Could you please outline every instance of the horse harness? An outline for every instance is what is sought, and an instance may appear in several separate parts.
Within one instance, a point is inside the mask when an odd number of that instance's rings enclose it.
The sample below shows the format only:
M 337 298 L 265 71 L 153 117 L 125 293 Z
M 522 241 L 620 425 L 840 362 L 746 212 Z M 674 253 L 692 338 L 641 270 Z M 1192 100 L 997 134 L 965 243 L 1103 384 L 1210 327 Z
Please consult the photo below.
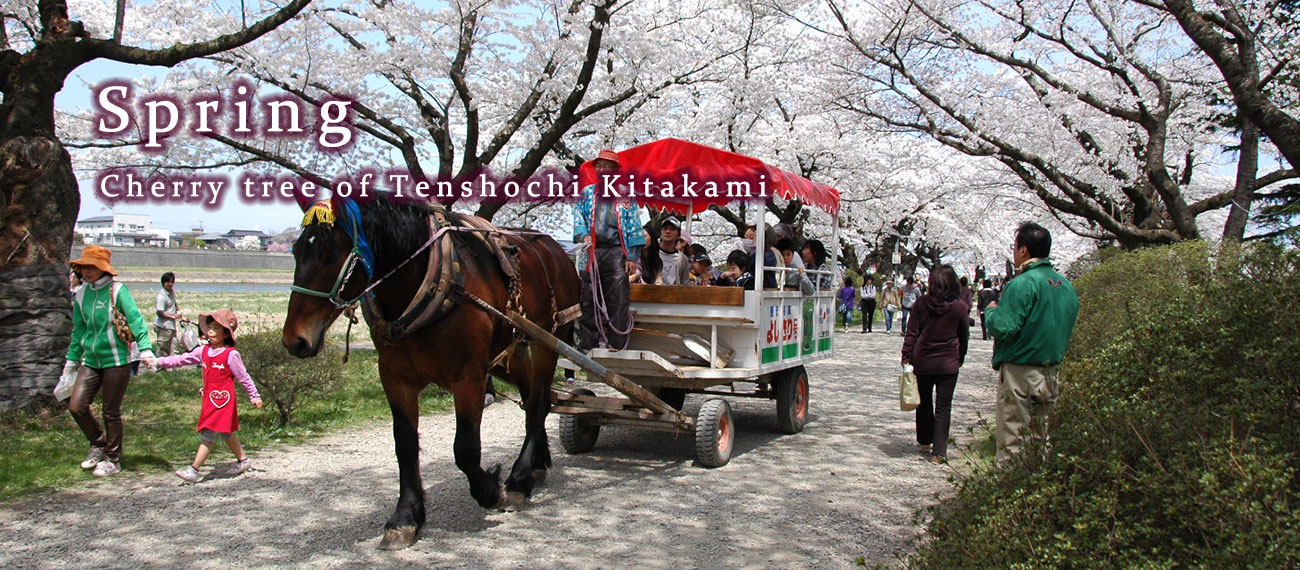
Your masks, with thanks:
M 453 224 L 444 205 L 431 205 L 428 219 L 430 238 L 409 257 L 380 278 L 372 279 L 373 259 L 367 257 L 369 247 L 361 226 L 358 209 L 349 204 L 344 209 L 344 229 L 353 242 L 353 247 L 343 265 L 331 291 L 325 292 L 292 285 L 290 290 L 328 299 L 337 307 L 344 310 L 349 321 L 348 338 L 351 326 L 356 322 L 355 309 L 358 302 L 375 338 L 390 344 L 444 317 L 465 298 L 475 305 L 498 318 L 498 311 L 484 300 L 464 288 L 465 278 L 459 252 L 452 240 L 444 238 L 448 232 L 466 232 L 480 240 L 492 253 L 508 280 L 507 312 L 513 310 L 523 313 L 519 278 L 520 258 L 519 246 L 507 243 L 506 236 L 546 235 L 536 231 L 500 229 L 482 218 L 466 215 L 458 216 L 464 225 Z M 374 288 L 428 249 L 428 266 L 416 294 L 397 318 L 387 319 L 369 302 Z M 580 314 L 580 306 L 576 305 L 560 310 L 556 304 L 555 289 L 544 263 L 543 272 L 551 305 L 553 333 L 561 326 L 577 319 Z M 345 301 L 340 294 L 359 263 L 371 279 L 367 287 L 356 297 Z M 518 328 L 505 322 L 513 331 L 513 339 L 507 348 L 493 358 L 488 368 L 493 368 L 507 360 L 519 344 L 527 344 L 527 338 Z M 321 222 L 332 223 L 332 217 L 318 212 L 316 216 Z M 532 242 L 524 241 L 540 261 L 541 256 Z M 310 209 L 303 224 L 308 226 L 314 218 Z M 492 344 L 499 340 L 502 329 L 496 328 Z

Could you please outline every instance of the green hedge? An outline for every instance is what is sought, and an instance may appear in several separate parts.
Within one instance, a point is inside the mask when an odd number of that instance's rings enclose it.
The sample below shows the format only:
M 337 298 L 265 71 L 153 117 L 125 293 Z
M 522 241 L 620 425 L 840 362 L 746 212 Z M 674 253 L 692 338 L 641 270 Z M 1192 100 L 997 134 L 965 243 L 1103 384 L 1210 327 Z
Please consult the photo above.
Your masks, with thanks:
M 1203 243 L 1189 243 L 1117 255 L 1074 281 L 1082 302 L 1080 316 L 1062 372 L 1063 387 L 1048 451 L 1030 450 L 1005 470 L 977 472 L 958 482 L 955 494 L 923 514 L 930 522 L 907 565 L 914 568 L 1173 568 L 1293 568 L 1300 564 L 1300 480 L 1296 479 L 1300 456 L 1300 322 L 1294 309 L 1300 290 L 1300 253 L 1267 245 L 1219 249 Z

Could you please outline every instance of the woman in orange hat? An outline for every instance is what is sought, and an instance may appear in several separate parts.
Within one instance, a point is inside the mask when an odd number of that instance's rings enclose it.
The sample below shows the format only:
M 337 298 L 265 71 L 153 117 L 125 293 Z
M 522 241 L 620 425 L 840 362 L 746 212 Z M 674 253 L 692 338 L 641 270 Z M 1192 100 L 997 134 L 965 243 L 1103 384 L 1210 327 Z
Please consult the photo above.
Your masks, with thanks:
M 188 353 L 159 359 L 157 365 L 162 369 L 201 364 L 203 372 L 202 405 L 197 429 L 200 440 L 200 446 L 191 465 L 174 473 L 187 482 L 196 483 L 202 480 L 199 471 L 209 456 L 216 439 L 224 440 L 237 459 L 234 468 L 237 473 L 242 473 L 251 467 L 251 462 L 244 452 L 236 432 L 239 426 L 234 384 L 238 382 L 256 408 L 262 408 L 262 400 L 236 349 L 234 333 L 238 326 L 238 319 L 231 310 L 219 310 L 213 313 L 201 315 L 199 320 L 206 327 L 208 344 L 199 346 Z
M 94 476 L 105 477 L 119 472 L 123 437 L 121 405 L 130 377 L 131 342 L 138 342 L 141 359 L 151 366 L 155 360 L 144 321 L 127 287 L 112 280 L 117 273 L 110 264 L 111 252 L 101 246 L 87 245 L 79 258 L 70 262 L 72 269 L 80 274 L 84 285 L 76 290 L 73 300 L 73 325 L 72 340 L 66 355 L 64 376 L 77 378 L 68 403 L 69 412 L 92 445 L 86 459 L 80 464 L 83 469 L 94 469 Z M 91 414 L 90 405 L 102 387 L 102 403 L 103 425 Z

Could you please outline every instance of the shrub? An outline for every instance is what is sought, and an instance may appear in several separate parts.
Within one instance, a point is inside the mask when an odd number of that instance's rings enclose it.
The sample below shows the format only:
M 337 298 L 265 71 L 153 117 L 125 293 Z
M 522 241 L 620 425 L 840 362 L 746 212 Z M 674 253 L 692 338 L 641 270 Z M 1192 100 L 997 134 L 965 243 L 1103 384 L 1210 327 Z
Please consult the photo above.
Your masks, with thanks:
M 1300 499 L 1297 467 L 1300 463 L 1300 339 L 1292 306 L 1300 287 L 1300 253 L 1265 245 L 1216 249 L 1204 243 L 1189 243 L 1114 256 L 1074 282 L 1082 300 L 1080 316 L 1062 372 L 1063 386 L 1048 452 L 1031 448 L 1004 470 L 979 472 L 959 482 L 955 495 L 929 510 L 930 522 L 908 566 L 919 568 L 1140 567 L 1283 568 L 1300 566 L 1300 514 L 1292 503 Z
M 292 414 L 309 398 L 316 397 L 341 389 L 344 366 L 339 348 L 328 341 L 318 356 L 308 359 L 300 359 L 289 354 L 283 345 L 279 331 L 265 331 L 238 336 L 238 348 L 248 371 L 266 400 L 274 403 L 278 410 L 278 426 L 283 427 L 290 421 Z

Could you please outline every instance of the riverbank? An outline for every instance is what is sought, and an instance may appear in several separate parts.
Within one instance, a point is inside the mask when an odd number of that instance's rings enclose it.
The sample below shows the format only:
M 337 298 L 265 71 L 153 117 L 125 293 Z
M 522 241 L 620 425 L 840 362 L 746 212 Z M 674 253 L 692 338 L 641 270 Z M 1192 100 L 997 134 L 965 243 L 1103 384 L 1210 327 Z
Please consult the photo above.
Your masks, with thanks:
M 147 283 L 157 286 L 162 273 L 170 271 L 176 274 L 178 289 L 184 289 L 186 282 L 233 284 L 251 284 L 286 285 L 292 283 L 293 269 L 214 267 L 185 267 L 120 265 L 114 264 L 114 268 L 118 270 L 117 280 L 128 283 Z

